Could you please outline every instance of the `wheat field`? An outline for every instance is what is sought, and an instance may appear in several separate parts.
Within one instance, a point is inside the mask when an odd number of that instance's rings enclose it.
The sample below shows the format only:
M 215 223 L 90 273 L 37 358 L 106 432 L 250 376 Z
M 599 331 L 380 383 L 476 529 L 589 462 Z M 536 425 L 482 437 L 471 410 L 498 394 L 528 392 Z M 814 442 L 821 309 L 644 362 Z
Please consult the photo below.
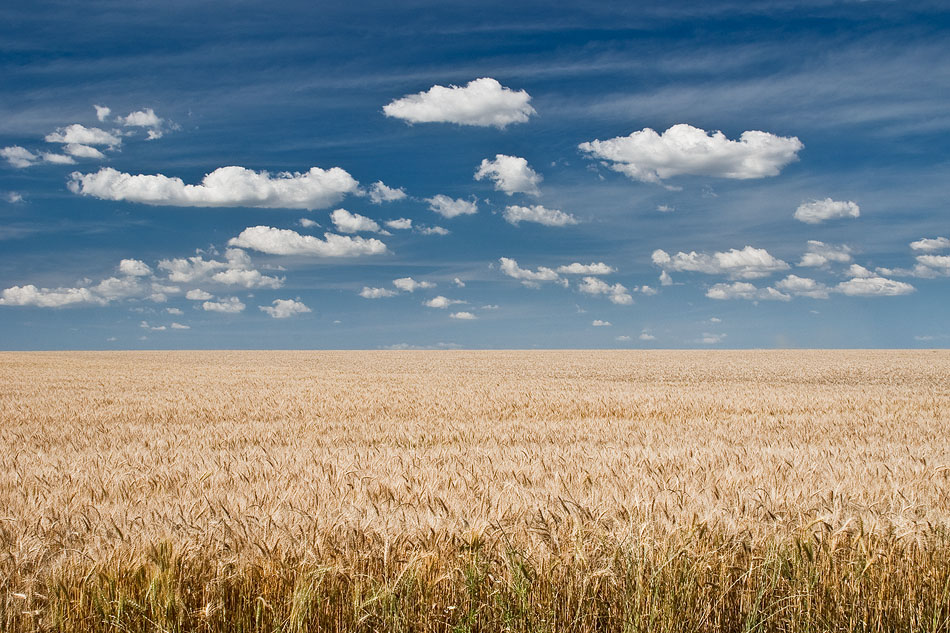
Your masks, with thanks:
M 0 353 L 0 631 L 35 631 L 950 631 L 950 351 L 746 351 L 342 352 L 112 352 Z

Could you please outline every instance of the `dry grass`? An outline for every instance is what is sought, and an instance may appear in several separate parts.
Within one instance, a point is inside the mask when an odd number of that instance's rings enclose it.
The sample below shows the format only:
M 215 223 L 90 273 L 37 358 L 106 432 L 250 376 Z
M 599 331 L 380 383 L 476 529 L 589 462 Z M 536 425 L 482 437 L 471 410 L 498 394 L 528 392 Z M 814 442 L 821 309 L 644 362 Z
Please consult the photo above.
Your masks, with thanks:
M 0 631 L 305 631 L 309 630 L 517 631 L 950 631 L 950 352 L 362 352 L 0 353 Z

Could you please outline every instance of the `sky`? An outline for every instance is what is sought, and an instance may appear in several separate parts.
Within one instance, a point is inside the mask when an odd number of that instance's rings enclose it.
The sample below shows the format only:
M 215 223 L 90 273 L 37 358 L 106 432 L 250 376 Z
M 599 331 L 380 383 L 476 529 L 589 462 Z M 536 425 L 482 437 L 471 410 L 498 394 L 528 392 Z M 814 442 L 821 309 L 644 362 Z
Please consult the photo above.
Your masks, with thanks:
M 153 2 L 92 0 L 85 2 L 4 3 L 0 17 L 0 349 L 119 349 L 948 348 L 950 341 L 950 10 L 946 3 L 862 1 L 764 2 L 471 3 Z

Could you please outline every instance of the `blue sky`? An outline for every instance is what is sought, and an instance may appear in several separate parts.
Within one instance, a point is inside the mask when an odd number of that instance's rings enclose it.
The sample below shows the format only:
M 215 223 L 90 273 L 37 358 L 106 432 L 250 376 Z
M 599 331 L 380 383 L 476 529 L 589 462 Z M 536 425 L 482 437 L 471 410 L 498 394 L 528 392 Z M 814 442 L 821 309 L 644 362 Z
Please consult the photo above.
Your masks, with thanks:
M 593 348 L 948 347 L 950 338 L 950 11 L 937 2 L 717 2 L 607 3 L 552 8 L 549 3 L 353 3 L 333 8 L 314 3 L 91 2 L 7 3 L 0 11 L 0 349 L 324 348 Z

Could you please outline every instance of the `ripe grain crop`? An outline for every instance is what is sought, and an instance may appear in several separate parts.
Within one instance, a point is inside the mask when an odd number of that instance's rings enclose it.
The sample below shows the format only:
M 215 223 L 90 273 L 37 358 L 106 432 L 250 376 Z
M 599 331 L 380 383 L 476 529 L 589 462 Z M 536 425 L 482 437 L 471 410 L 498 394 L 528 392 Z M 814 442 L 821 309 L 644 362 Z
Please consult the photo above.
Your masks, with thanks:
M 188 352 L 0 354 L 0 631 L 34 631 L 950 631 L 950 353 L 945 351 L 539 352 Z

